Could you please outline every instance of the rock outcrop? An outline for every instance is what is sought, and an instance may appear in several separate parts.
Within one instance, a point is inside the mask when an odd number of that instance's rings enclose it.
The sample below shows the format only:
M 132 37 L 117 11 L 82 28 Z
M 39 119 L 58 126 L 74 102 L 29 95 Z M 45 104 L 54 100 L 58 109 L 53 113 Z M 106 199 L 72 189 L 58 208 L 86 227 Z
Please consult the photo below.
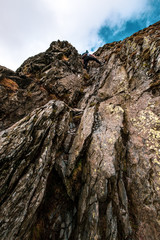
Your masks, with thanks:
M 84 71 L 80 56 L 75 48 L 66 41 L 53 42 L 47 51 L 27 59 L 15 73 L 4 67 L 0 67 L 0 94 L 1 98 L 0 123 L 0 214 L 1 218 L 0 239 L 5 240 L 59 240 L 160 240 L 160 234 L 160 78 L 160 21 L 122 41 L 104 45 L 95 54 L 103 63 L 101 67 L 96 63 L 90 63 L 88 72 Z

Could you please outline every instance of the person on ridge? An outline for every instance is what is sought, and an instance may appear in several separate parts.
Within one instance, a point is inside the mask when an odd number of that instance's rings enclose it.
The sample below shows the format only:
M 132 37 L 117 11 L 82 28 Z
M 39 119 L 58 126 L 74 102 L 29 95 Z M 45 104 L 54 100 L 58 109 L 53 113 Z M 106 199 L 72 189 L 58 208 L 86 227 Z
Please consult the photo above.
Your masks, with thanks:
M 101 63 L 94 55 L 89 53 L 87 49 L 86 52 L 82 54 L 83 64 L 84 62 L 84 68 L 87 69 L 88 62 L 91 61 L 95 61 L 101 65 Z

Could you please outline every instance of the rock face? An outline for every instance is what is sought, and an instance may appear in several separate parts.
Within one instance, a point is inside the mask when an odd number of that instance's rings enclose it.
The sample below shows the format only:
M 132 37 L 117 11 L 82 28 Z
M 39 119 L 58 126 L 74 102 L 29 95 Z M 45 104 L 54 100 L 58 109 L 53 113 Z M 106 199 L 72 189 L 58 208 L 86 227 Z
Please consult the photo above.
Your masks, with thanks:
M 47 51 L 27 59 L 15 73 L 4 67 L 0 67 L 0 121 L 0 186 L 0 214 L 1 218 L 0 239 L 5 240 L 50 240 L 139 240 L 160 240 L 160 234 L 160 78 L 160 21 L 122 41 L 104 45 L 94 54 L 104 63 L 101 67 L 96 63 L 90 63 L 88 72 L 84 71 L 80 57 L 75 48 L 65 41 L 52 42 Z

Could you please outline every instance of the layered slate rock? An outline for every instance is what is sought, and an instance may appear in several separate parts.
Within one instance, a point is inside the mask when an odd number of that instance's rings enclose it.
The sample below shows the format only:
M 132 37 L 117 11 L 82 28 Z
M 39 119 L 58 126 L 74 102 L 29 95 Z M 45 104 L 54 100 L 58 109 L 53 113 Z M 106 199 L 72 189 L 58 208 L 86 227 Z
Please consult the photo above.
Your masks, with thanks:
M 0 133 L 0 139 L 1 189 L 0 211 L 1 221 L 0 238 L 18 240 L 22 239 L 31 240 L 39 239 L 86 240 L 92 239 L 97 240 L 160 240 L 160 234 L 160 114 L 160 21 L 122 41 L 104 45 L 94 54 L 104 63 L 101 67 L 96 63 L 90 63 L 88 72 L 84 71 L 80 57 L 75 48 L 65 41 L 53 42 L 48 50 L 26 60 L 16 72 L 7 69 L 2 66 L 0 78 L 1 94 L 4 98 L 1 104 L 3 108 L 0 121 L 4 124 Z M 18 109 L 23 108 L 23 114 L 15 117 L 11 114 L 13 105 Z M 24 97 L 29 88 L 31 91 L 30 101 Z M 42 100 L 40 102 L 37 96 L 41 96 Z M 14 95 L 14 104 L 12 100 Z
M 0 107 L 1 105 L 0 114 L 0 129 L 3 130 L 11 125 L 25 116 L 37 107 L 43 106 L 45 104 L 50 100 L 55 99 L 60 99 L 73 106 L 75 106 L 79 100 L 83 95 L 84 84 L 81 73 L 82 71 L 82 63 L 80 59 L 77 51 L 72 45 L 65 41 L 62 42 L 58 41 L 56 42 L 52 42 L 49 48 L 46 52 L 42 53 L 30 58 L 24 62 L 20 68 L 15 72 L 11 70 L 4 67 L 0 66 Z

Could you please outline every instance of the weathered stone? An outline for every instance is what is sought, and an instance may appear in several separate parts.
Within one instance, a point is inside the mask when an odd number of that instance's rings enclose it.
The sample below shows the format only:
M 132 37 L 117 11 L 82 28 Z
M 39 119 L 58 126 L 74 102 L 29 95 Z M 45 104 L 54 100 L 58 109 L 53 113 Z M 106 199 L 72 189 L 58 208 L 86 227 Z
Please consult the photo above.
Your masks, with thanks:
M 122 41 L 104 45 L 94 53 L 104 64 L 100 67 L 95 63 L 90 63 L 88 72 L 84 72 L 80 56 L 75 48 L 65 41 L 52 42 L 47 51 L 39 54 L 26 60 L 16 72 L 0 66 L 0 94 L 1 98 L 0 127 L 0 214 L 1 218 L 0 239 L 5 240 L 38 240 L 42 239 L 63 240 L 105 240 L 160 240 L 160 115 L 160 58 L 159 51 L 160 21 Z

